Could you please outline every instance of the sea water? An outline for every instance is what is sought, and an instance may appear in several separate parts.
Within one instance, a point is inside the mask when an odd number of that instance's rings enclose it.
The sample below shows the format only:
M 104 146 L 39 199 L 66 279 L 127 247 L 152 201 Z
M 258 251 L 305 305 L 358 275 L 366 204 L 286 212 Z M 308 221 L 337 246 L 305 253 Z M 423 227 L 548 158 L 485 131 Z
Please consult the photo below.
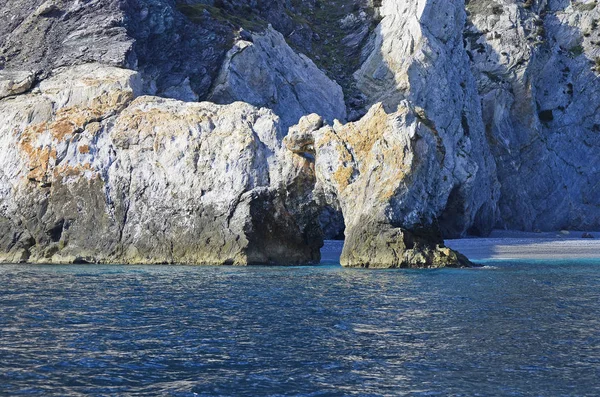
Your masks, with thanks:
M 254 268 L 162 266 L 44 266 L 12 265 L 0 266 L 0 394 L 10 396 L 32 395 L 49 396 L 346 396 L 600 396 L 600 260 L 557 262 L 490 262 L 484 269 L 416 271 L 398 270 L 377 271 L 344 269 L 334 263 L 316 267 L 279 268 L 261 267 Z

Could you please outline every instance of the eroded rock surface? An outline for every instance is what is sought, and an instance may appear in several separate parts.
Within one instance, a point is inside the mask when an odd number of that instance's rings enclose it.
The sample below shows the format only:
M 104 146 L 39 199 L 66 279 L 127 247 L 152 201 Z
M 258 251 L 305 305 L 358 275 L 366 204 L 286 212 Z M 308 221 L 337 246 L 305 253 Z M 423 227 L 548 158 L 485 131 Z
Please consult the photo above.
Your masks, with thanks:
M 271 111 L 240 103 L 222 106 L 210 103 L 188 103 L 148 96 L 136 97 L 142 86 L 140 76 L 134 71 L 92 64 L 65 70 L 42 82 L 34 92 L 0 101 L 0 111 L 5 117 L 0 129 L 0 145 L 3 155 L 0 161 L 0 261 L 69 263 L 76 262 L 226 264 L 294 264 L 318 262 L 321 237 L 311 199 L 312 169 L 281 148 L 282 133 L 279 120 Z
M 600 225 L 600 137 L 600 9 L 595 0 L 406 0 L 338 0 L 294 2 L 274 0 L 90 0 L 7 0 L 0 7 L 0 146 L 5 154 L 0 160 L 0 247 L 5 261 L 57 261 L 229 263 L 301 263 L 315 261 L 319 237 L 317 217 L 332 237 L 347 227 L 346 265 L 378 267 L 465 265 L 464 258 L 441 246 L 441 238 L 487 233 L 494 227 L 528 230 L 597 229 Z M 290 125 L 289 151 L 280 147 Z M 209 97 L 223 106 L 203 101 Z M 314 167 L 318 176 L 316 196 Z M 327 208 L 317 215 L 316 206 Z
M 137 70 L 141 73 L 144 93 L 187 101 L 205 100 L 220 71 L 226 54 L 238 39 L 266 32 L 270 23 L 297 52 L 307 54 L 332 78 L 340 78 L 347 91 L 352 92 L 350 77 L 369 30 L 373 6 L 362 0 L 334 0 L 332 4 L 322 4 L 315 0 L 299 2 L 232 0 L 228 1 L 196 0 L 93 0 L 89 1 L 67 0 L 8 0 L 0 4 L 0 69 L 33 71 L 42 79 L 48 77 L 54 69 L 94 62 Z M 344 104 L 338 112 L 345 112 Z
M 7 0 L 0 3 L 0 13 L 2 22 L 0 26 L 0 67 L 10 70 L 33 70 L 45 79 L 55 68 L 90 62 L 99 62 L 111 65 L 122 66 L 126 64 L 134 42 L 127 34 L 127 30 L 124 25 L 124 15 L 119 0 L 93 0 L 84 2 L 71 0 L 35 0 L 29 1 Z
M 484 234 L 491 230 L 497 215 L 498 185 L 496 177 L 496 167 L 486 142 L 476 84 L 469 68 L 469 58 L 464 48 L 462 33 L 466 18 L 463 1 L 427 0 L 401 2 L 384 0 L 381 9 L 383 19 L 377 29 L 374 48 L 362 67 L 355 75 L 359 88 L 374 102 L 382 102 L 385 109 L 390 113 L 395 112 L 399 103 L 406 100 L 435 134 L 443 157 L 440 169 L 441 176 L 433 174 L 426 177 L 432 185 L 434 200 L 427 200 L 445 237 L 462 236 L 467 233 Z
M 400 103 L 396 113 L 387 114 L 382 104 L 375 105 L 359 122 L 321 127 L 322 121 L 316 114 L 303 118 L 298 126 L 293 127 L 285 140 L 287 149 L 306 158 L 315 155 L 318 195 L 326 197 L 325 202 L 338 202 L 344 215 L 346 238 L 341 258 L 342 266 L 367 268 L 470 266 L 470 262 L 464 257 L 445 247 L 436 221 L 445 206 L 437 187 L 443 186 L 448 176 L 444 169 L 445 149 L 440 143 L 438 133 L 405 101 Z

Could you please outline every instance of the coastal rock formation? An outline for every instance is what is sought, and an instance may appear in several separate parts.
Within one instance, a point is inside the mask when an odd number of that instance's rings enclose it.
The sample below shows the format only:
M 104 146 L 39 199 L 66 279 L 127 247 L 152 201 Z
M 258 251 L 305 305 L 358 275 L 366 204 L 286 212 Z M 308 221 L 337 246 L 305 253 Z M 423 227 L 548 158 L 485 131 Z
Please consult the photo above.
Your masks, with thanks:
M 436 223 L 437 217 L 444 207 L 447 193 L 439 189 L 449 179 L 444 167 L 446 152 L 436 131 L 405 101 L 400 103 L 397 112 L 388 115 L 381 104 L 375 105 L 359 122 L 322 127 L 322 120 L 318 115 L 313 115 L 303 118 L 298 126 L 293 127 L 285 139 L 286 147 L 294 153 L 306 156 L 314 155 L 317 180 L 316 190 L 329 201 L 339 202 L 346 224 L 346 238 L 341 258 L 342 265 L 352 267 L 384 268 L 405 267 L 459 267 L 472 265 L 466 258 L 444 246 L 442 236 Z
M 435 134 L 441 157 L 439 171 L 424 176 L 435 190 L 435 199 L 427 200 L 427 223 L 435 219 L 445 237 L 459 237 L 467 233 L 484 234 L 491 230 L 497 215 L 498 185 L 496 177 L 496 168 L 486 141 L 475 81 L 469 69 L 469 59 L 463 45 L 462 31 L 466 18 L 463 1 L 431 0 L 400 2 L 390 0 L 382 2 L 381 13 L 383 18 L 377 29 L 374 48 L 363 65 L 355 74 L 358 86 L 372 102 L 382 102 L 385 110 L 392 114 L 403 101 L 407 101 L 421 119 Z M 399 200 L 396 205 L 410 208 L 421 214 L 420 208 Z
M 255 106 L 270 108 L 280 117 L 283 127 L 288 128 L 297 123 L 302 116 L 316 112 L 331 124 L 335 119 L 344 121 L 346 117 L 346 109 L 342 89 L 338 84 L 332 81 L 305 55 L 295 53 L 280 33 L 269 27 L 265 32 L 252 35 L 251 41 L 241 40 L 228 52 L 221 71 L 216 81 L 215 86 L 208 99 L 217 103 L 231 103 L 237 101 L 245 101 Z
M 129 263 L 256 264 L 294 264 L 318 262 L 321 237 L 311 201 L 312 171 L 282 148 L 279 120 L 271 111 L 240 103 L 222 106 L 210 103 L 187 103 L 148 96 L 136 97 L 143 85 L 138 73 L 128 70 L 92 64 L 66 69 L 43 81 L 32 93 L 0 100 L 0 112 L 4 117 L 0 130 L 0 145 L 3 155 L 0 161 L 0 262 L 71 263 L 76 262 Z
M 600 8 L 595 0 L 325 0 L 288 1 L 208 0 L 8 0 L 0 4 L 0 144 L 0 260 L 41 262 L 212 263 L 315 263 L 321 236 L 319 221 L 330 237 L 346 232 L 345 265 L 366 267 L 465 266 L 466 259 L 442 246 L 442 238 L 487 234 L 493 227 L 544 231 L 570 228 L 587 231 L 600 228 L 600 111 Z

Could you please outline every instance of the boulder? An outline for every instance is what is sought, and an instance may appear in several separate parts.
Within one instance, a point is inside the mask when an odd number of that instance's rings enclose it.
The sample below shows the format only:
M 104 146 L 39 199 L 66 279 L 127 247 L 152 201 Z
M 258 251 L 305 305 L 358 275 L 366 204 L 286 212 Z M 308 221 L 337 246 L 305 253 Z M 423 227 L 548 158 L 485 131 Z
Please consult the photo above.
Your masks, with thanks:
M 138 95 L 143 83 L 135 71 L 94 64 L 59 70 L 53 77 L 40 83 L 38 91 L 0 101 L 0 113 L 5 118 L 0 130 L 0 146 L 4 155 L 0 160 L 0 262 L 63 263 L 83 262 L 106 263 L 167 263 L 244 265 L 261 264 L 298 265 L 318 262 L 321 238 L 316 209 L 312 203 L 313 169 L 302 159 L 297 159 L 282 147 L 283 135 L 278 117 L 268 110 L 241 103 L 218 105 L 211 103 L 187 103 L 174 100 Z
M 24 93 L 30 89 L 34 82 L 35 78 L 35 74 L 27 71 L 14 71 L 0 70 L 0 99 L 10 96 Z

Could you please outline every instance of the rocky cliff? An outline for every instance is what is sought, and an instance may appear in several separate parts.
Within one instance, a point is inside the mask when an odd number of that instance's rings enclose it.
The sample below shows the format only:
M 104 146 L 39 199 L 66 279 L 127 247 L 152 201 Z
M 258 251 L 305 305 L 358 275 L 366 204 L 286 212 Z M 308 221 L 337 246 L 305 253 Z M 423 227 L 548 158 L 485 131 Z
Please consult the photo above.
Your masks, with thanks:
M 258 263 L 291 264 L 317 262 L 322 228 L 331 236 L 346 230 L 344 265 L 370 267 L 429 267 L 469 265 L 467 259 L 443 246 L 443 238 L 486 234 L 494 227 L 524 230 L 600 229 L 600 112 L 600 6 L 593 0 L 389 0 L 377 1 L 355 0 L 218 0 L 10 0 L 0 5 L 0 148 L 0 257 L 1 261 L 250 264 Z
M 597 229 L 600 223 L 600 187 L 598 183 L 600 138 L 600 77 L 600 32 L 598 28 L 600 9 L 596 1 L 561 1 L 497 2 L 482 1 L 470 1 L 467 6 L 470 16 L 464 34 L 473 72 L 477 79 L 487 137 L 497 165 L 501 189 L 497 227 L 524 230 Z

